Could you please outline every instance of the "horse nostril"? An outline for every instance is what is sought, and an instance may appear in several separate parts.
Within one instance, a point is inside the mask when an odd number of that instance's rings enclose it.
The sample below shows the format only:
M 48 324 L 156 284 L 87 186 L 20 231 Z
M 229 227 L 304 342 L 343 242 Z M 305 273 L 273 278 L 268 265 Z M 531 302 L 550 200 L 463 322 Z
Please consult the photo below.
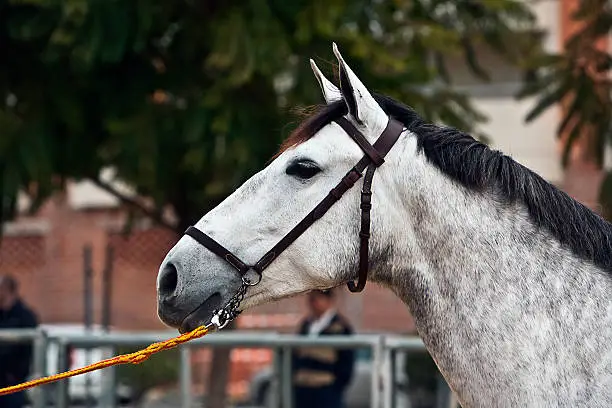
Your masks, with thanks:
M 162 274 L 160 278 L 159 287 L 159 294 L 163 296 L 168 296 L 173 294 L 176 289 L 178 281 L 178 273 L 176 267 L 171 263 L 167 263 L 162 270 Z

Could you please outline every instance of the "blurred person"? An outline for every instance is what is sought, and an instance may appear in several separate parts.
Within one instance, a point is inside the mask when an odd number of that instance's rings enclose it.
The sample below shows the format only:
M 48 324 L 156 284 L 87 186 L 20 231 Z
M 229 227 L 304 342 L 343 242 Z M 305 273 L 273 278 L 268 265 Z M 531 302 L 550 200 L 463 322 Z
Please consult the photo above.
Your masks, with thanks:
M 339 408 L 343 406 L 344 392 L 349 384 L 353 374 L 355 355 L 354 351 L 350 349 L 340 349 L 321 347 L 306 347 L 295 349 L 292 357 L 294 404 L 295 408 Z M 308 293 L 307 300 L 309 313 L 300 324 L 299 334 L 310 336 L 337 335 L 349 335 L 354 332 L 347 319 L 338 313 L 335 307 L 334 293 L 330 290 L 320 291 L 316 290 Z
M 35 328 L 38 324 L 36 315 L 25 304 L 21 299 L 18 292 L 18 283 L 14 278 L 8 275 L 0 275 L 0 329 L 16 329 Z M 0 343 L 0 387 L 10 386 L 26 381 L 29 374 L 32 360 L 33 348 L 31 343 Z M 0 396 L 0 408 L 22 408 L 26 402 L 26 397 L 24 392 Z

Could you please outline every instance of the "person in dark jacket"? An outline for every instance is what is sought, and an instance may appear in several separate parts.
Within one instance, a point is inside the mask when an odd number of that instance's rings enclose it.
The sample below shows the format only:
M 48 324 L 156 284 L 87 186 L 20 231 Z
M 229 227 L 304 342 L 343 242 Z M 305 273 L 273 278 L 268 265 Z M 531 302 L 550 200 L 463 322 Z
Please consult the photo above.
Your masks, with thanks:
M 0 329 L 14 329 L 35 328 L 38 324 L 36 315 L 23 303 L 18 294 L 18 284 L 13 277 L 6 275 L 0 275 Z M 0 387 L 4 387 L 17 384 L 27 380 L 31 365 L 33 350 L 31 343 L 0 343 Z M 0 408 L 20 408 L 25 405 L 26 399 L 24 391 L 0 397 Z
M 354 351 L 350 349 L 339 349 L 323 347 L 306 347 L 295 349 L 293 353 L 293 370 L 294 404 L 295 408 L 342 408 L 344 393 L 352 378 L 355 358 Z M 311 313 L 302 322 L 299 329 L 299 334 L 310 336 L 337 335 L 349 335 L 353 333 L 353 329 L 346 319 L 335 310 L 334 303 L 334 295 L 331 290 L 310 292 L 308 296 L 308 305 Z

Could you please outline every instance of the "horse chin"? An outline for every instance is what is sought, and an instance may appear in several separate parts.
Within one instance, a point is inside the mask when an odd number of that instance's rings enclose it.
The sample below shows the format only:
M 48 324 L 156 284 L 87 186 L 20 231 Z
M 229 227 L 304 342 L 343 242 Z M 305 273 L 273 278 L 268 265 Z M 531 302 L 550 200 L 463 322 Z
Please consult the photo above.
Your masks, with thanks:
M 315 289 L 324 289 L 318 286 L 286 289 L 288 287 L 280 288 L 273 286 L 268 286 L 268 282 L 262 282 L 254 293 L 247 292 L 245 297 L 240 305 L 240 310 L 241 312 L 258 306 L 299 296 L 309 292 Z M 325 287 L 326 290 L 329 287 Z
M 196 309 L 187 315 L 182 321 L 178 330 L 182 334 L 193 330 L 198 327 L 207 325 L 210 323 L 215 311 L 221 307 L 222 297 L 219 292 L 216 292 L 199 305 Z

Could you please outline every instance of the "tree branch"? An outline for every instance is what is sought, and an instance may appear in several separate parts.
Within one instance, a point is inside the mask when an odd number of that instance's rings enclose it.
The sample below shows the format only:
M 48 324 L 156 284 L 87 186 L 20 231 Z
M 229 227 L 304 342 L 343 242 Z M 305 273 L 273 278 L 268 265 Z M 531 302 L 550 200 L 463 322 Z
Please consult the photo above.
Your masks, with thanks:
M 161 212 L 157 209 L 150 209 L 136 199 L 128 196 L 120 192 L 108 183 L 103 181 L 98 178 L 89 178 L 93 183 L 100 188 L 119 199 L 122 203 L 135 208 L 143 214 L 151 219 L 161 226 L 176 232 L 180 232 L 176 226 L 165 220 Z

